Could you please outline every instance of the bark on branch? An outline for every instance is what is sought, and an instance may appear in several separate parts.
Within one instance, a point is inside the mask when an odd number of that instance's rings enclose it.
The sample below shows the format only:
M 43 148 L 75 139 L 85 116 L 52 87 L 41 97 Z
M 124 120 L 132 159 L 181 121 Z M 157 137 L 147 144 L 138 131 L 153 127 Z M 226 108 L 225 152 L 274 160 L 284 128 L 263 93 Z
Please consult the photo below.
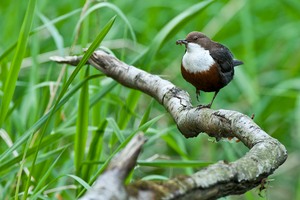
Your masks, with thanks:
M 203 132 L 218 139 L 225 137 L 236 137 L 246 146 L 250 149 L 246 155 L 236 161 L 229 163 L 221 161 L 206 168 L 190 176 L 180 177 L 164 182 L 138 181 L 125 187 L 125 199 L 213 199 L 228 195 L 237 194 L 241 194 L 259 185 L 262 181 L 276 170 L 287 159 L 287 152 L 284 146 L 278 141 L 271 137 L 256 124 L 247 116 L 235 111 L 225 110 L 200 109 L 191 105 L 190 98 L 188 93 L 178 88 L 170 82 L 159 77 L 122 62 L 113 56 L 101 51 L 95 51 L 87 62 L 105 74 L 127 87 L 139 90 L 149 95 L 157 100 L 170 113 L 182 134 L 186 137 L 194 137 Z M 82 57 L 72 56 L 66 57 L 52 57 L 51 59 L 59 63 L 65 63 L 76 66 Z M 122 176 L 119 180 L 123 181 L 126 176 Z

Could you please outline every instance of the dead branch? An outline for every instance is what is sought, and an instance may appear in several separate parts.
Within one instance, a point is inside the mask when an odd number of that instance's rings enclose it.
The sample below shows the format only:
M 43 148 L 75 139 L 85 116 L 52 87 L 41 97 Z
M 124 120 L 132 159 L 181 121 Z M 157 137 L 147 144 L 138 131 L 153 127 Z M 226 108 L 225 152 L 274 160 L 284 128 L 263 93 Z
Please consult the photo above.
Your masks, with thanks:
M 90 200 L 95 199 L 99 200 L 116 199 L 128 199 L 128 195 L 125 188 L 124 184 L 124 180 L 125 180 L 127 176 L 134 167 L 142 146 L 146 140 L 143 134 L 139 134 L 134 137 L 120 153 L 113 158 L 105 172 L 100 176 L 98 178 L 91 189 L 80 199 L 83 200 Z
M 265 132 L 247 116 L 235 111 L 225 110 L 200 109 L 191 105 L 189 95 L 184 91 L 178 88 L 170 82 L 159 77 L 122 62 L 113 56 L 101 51 L 95 51 L 87 62 L 105 74 L 127 87 L 139 90 L 149 95 L 154 98 L 163 105 L 173 118 L 182 134 L 186 137 L 194 137 L 203 132 L 218 139 L 225 137 L 236 137 L 246 145 L 250 150 L 246 155 L 234 162 L 228 163 L 221 161 L 206 168 L 190 176 L 179 177 L 165 182 L 138 181 L 127 186 L 121 191 L 125 194 L 117 199 L 158 199 L 215 199 L 223 196 L 235 194 L 241 194 L 259 185 L 262 181 L 276 170 L 287 159 L 287 152 L 284 146 Z M 52 57 L 51 60 L 61 63 L 66 63 L 72 65 L 77 65 L 82 57 L 77 57 L 69 56 L 64 58 L 60 57 Z M 104 186 L 109 178 L 104 179 L 99 178 Z M 119 181 L 123 182 L 123 175 Z M 126 159 L 133 159 L 126 156 Z

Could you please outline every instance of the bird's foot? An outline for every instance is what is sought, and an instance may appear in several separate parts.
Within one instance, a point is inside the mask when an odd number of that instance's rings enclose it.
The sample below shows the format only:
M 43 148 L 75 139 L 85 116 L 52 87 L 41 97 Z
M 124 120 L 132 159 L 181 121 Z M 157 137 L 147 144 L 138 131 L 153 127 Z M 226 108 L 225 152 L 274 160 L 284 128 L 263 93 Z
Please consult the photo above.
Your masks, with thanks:
M 200 109 L 207 108 L 211 108 L 211 104 L 206 104 L 208 105 L 198 105 L 197 108 Z
M 196 98 L 198 102 L 200 102 L 199 99 L 200 94 L 200 90 L 196 90 Z

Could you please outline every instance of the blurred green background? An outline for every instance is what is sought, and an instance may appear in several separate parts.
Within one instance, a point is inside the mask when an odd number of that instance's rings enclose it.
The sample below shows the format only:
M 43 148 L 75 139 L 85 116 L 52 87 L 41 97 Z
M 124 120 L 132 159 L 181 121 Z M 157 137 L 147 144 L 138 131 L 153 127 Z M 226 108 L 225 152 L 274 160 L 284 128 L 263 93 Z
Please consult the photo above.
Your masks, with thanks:
M 184 81 L 180 73 L 180 63 L 185 48 L 175 45 L 176 39 L 183 39 L 191 31 L 201 31 L 213 39 L 229 47 L 237 59 L 243 60 L 245 64 L 236 68 L 234 80 L 220 92 L 212 108 L 236 110 L 250 116 L 255 115 L 254 121 L 268 133 L 286 146 L 289 155 L 288 159 L 268 180 L 267 189 L 260 193 L 258 187 L 243 195 L 227 197 L 226 199 L 300 199 L 300 150 L 300 77 L 300 4 L 298 0 L 273 1 L 245 0 L 218 1 L 194 3 L 190 1 L 153 1 L 117 0 L 104 2 L 98 1 L 36 1 L 35 12 L 32 5 L 28 7 L 29 1 L 2 1 L 0 8 L 0 66 L 0 100 L 3 110 L 7 102 L 7 114 L 1 111 L 0 152 L 0 199 L 16 198 L 73 199 L 81 194 L 86 183 L 91 184 L 95 177 L 102 172 L 110 158 L 118 152 L 138 130 L 144 131 L 148 140 L 139 158 L 139 163 L 126 182 L 138 179 L 166 179 L 181 174 L 190 174 L 209 164 L 222 160 L 234 161 L 248 151 L 242 144 L 230 141 L 215 142 L 204 134 L 186 140 L 178 131 L 173 121 L 162 106 L 146 95 L 117 84 L 111 79 L 104 76 L 94 76 L 102 73 L 86 65 L 71 82 L 67 93 L 62 88 L 66 87 L 75 68 L 57 64 L 49 61 L 49 57 L 56 55 L 82 54 L 82 48 L 88 47 L 95 39 L 107 22 L 116 15 L 116 20 L 100 47 L 112 52 L 123 61 L 167 79 L 190 94 L 193 104 L 197 105 L 194 87 Z M 33 15 L 31 28 L 33 32 L 27 38 L 25 29 L 21 29 L 26 12 Z M 45 115 L 57 101 L 59 94 L 67 98 L 53 115 Z M 202 93 L 200 101 L 208 103 L 214 94 Z M 21 47 L 27 44 L 24 55 L 19 54 Z M 11 84 L 4 90 L 8 79 L 12 80 Z M 18 78 L 16 82 L 9 78 L 14 75 Z M 14 64 L 16 70 L 10 73 Z M 22 61 L 18 69 L 17 61 Z M 14 95 L 9 98 L 8 92 Z M 30 22 L 25 27 L 30 28 Z M 20 48 L 11 45 L 18 44 Z M 82 21 L 80 16 L 85 16 Z

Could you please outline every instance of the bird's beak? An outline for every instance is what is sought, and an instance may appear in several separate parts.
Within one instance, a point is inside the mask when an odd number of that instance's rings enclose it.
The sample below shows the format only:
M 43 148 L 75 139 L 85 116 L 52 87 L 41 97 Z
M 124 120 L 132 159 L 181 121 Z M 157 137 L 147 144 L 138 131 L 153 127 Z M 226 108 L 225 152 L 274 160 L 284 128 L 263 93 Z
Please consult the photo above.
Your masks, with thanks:
M 176 43 L 178 45 L 183 45 L 181 44 L 187 45 L 188 43 L 188 41 L 186 40 L 177 40 Z

